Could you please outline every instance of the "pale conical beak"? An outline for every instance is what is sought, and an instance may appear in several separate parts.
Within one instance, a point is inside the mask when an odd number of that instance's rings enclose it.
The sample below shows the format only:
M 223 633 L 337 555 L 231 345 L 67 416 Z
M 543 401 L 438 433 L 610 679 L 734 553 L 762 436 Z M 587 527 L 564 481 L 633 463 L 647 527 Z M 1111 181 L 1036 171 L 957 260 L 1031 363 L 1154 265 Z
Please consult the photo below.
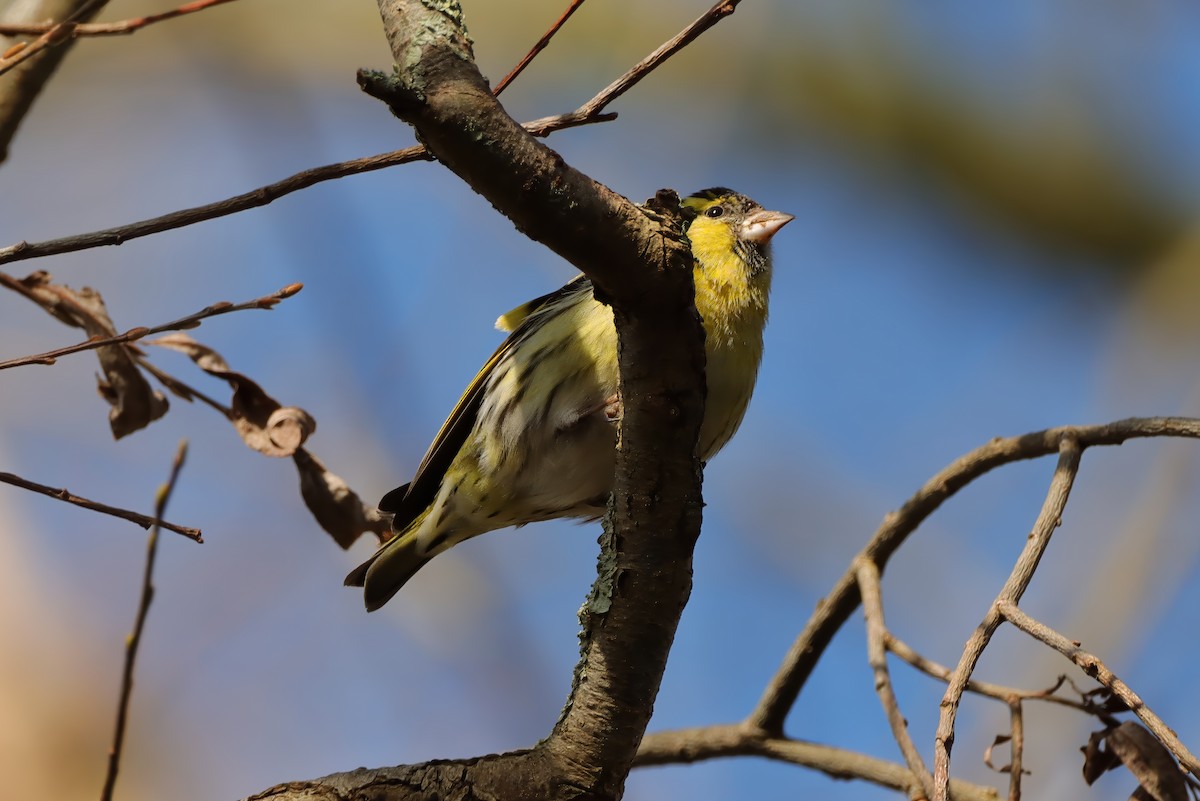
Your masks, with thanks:
M 796 218 L 792 215 L 776 211 L 760 210 L 749 215 L 741 224 L 740 238 L 749 241 L 759 244 L 766 244 L 782 227 Z

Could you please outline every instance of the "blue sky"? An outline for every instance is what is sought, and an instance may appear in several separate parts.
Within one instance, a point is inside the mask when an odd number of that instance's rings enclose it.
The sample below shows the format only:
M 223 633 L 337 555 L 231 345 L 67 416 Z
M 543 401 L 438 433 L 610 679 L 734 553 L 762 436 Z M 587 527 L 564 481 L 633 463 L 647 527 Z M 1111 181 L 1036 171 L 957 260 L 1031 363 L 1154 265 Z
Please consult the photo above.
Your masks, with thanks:
M 1197 413 L 1195 328 L 1187 312 L 1197 278 L 1186 235 L 1197 193 L 1196 12 L 1183 2 L 1134 11 L 1116 3 L 900 4 L 884 14 L 866 3 L 749 3 L 618 105 L 619 121 L 557 135 L 549 142 L 573 164 L 633 199 L 724 183 L 798 218 L 776 240 L 776 276 L 762 377 L 742 432 L 706 471 L 705 528 L 696 554 L 695 581 L 651 729 L 734 721 L 747 714 L 808 614 L 886 514 L 953 458 L 994 436 L 1137 415 Z M 382 612 L 368 616 L 340 579 L 372 549 L 337 550 L 302 510 L 291 465 L 252 454 L 212 411 L 175 400 L 167 419 L 114 445 L 93 387 L 90 355 L 5 373 L 0 383 L 0 469 L 147 512 L 179 438 L 191 440 L 191 456 L 168 517 L 205 530 L 205 546 L 166 538 L 143 652 L 121 787 L 127 797 L 238 798 L 275 782 L 347 769 L 524 747 L 545 735 L 564 701 L 577 651 L 575 614 L 593 577 L 598 527 L 556 522 L 485 536 L 437 559 Z M 418 164 L 319 186 L 256 211 L 116 247 L 10 267 L 101 289 L 119 329 L 173 319 L 217 300 L 246 300 L 299 280 L 306 289 L 271 312 L 220 317 L 192 333 L 284 402 L 305 407 L 320 423 L 310 449 L 368 499 L 406 480 L 462 388 L 498 342 L 496 315 L 569 279 L 574 270 L 521 235 L 438 164 Z M 92 230 L 235 194 L 307 167 L 403 146 L 412 135 L 353 86 L 355 66 L 385 66 L 388 52 L 370 14 L 316 10 L 282 43 L 270 21 L 281 3 L 241 4 L 118 42 L 82 43 L 26 125 L 2 174 L 0 243 Z M 1195 445 L 1142 442 L 1085 454 L 1076 493 L 1025 608 L 1097 651 L 1193 746 L 1200 737 L 1192 672 L 1198 619 Z M 35 789 L 90 793 L 100 779 L 124 636 L 132 620 L 145 535 L 130 525 L 5 488 L 0 523 L 5 544 L 5 697 L 29 740 L 22 765 Z M 1040 229 L 926 150 L 909 158 L 900 111 L 888 126 L 842 118 L 814 93 L 814 75 L 845 76 L 885 91 L 925 92 L 1003 141 L 1037 142 L 1052 110 L 1076 151 L 1095 152 L 1145 206 L 1178 227 L 1177 237 L 1136 257 L 1075 238 L 1050 244 Z M 1035 517 L 1054 465 L 1042 460 L 999 470 L 949 502 L 897 556 L 884 581 L 890 624 L 929 657 L 951 664 L 1003 581 Z M 587 7 L 505 99 L 520 117 L 569 110 L 706 7 L 678 0 L 634 26 L 621 12 Z M 857 616 L 833 644 L 789 720 L 788 733 L 898 759 L 874 695 Z M 892 794 L 758 759 L 634 772 L 627 798 L 886 798 Z M 1090 722 L 1059 711 L 1031 715 L 1032 795 L 1083 797 L 1076 749 Z M 557 3 L 531 3 L 520 24 L 466 4 L 484 71 L 497 76 L 557 13 Z M 1009 631 L 982 662 L 981 677 L 1030 687 L 1047 686 L 1068 665 Z M 0 305 L 5 358 L 74 342 L 78 336 L 12 295 Z M 978 757 L 1005 724 L 1001 709 L 975 700 L 962 714 L 956 765 L 963 777 L 1000 784 Z M 917 744 L 929 755 L 941 687 L 894 667 Z M 222 387 L 165 352 L 155 362 L 218 396 Z M 1127 798 L 1133 780 L 1109 775 L 1089 798 Z M 1029 197 L 1066 191 L 1033 181 Z M 67 752 L 70 769 L 48 771 Z

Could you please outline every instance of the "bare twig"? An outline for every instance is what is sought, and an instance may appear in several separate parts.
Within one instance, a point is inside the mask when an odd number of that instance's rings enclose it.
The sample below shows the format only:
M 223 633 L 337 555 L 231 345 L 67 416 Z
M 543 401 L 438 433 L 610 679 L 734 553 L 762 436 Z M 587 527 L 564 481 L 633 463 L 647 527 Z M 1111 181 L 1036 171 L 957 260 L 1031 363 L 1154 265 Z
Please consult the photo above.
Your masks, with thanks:
M 493 89 L 493 94 L 498 97 L 509 84 L 518 77 L 529 64 L 549 43 L 552 38 L 561 28 L 579 7 L 583 4 L 584 0 L 571 0 L 570 6 L 566 10 L 513 69 L 499 81 Z
M 321 182 L 431 158 L 426 149 L 419 145 L 374 156 L 312 168 L 276 182 L 227 199 L 133 223 L 97 231 L 33 243 L 22 241 L 0 249 L 0 264 L 78 251 L 96 247 L 120 245 L 129 240 L 183 227 L 269 204 L 279 198 Z M 616 119 L 616 114 L 602 111 L 666 60 L 724 17 L 733 13 L 739 0 L 722 0 L 681 32 L 649 55 L 586 103 L 571 113 L 537 119 L 524 125 L 534 137 L 545 137 L 556 131 Z
M 180 17 L 233 1 L 234 0 L 194 0 L 175 9 L 160 13 L 108 23 L 82 23 L 71 26 L 64 34 L 69 37 L 90 37 L 116 35 L 127 35 L 155 23 Z M 0 24 L 0 35 L 5 36 L 38 35 L 50 33 L 55 27 L 56 23 L 46 22 L 44 23 L 10 24 Z
M 1011 733 L 1010 748 L 1011 758 L 1009 767 L 1010 775 L 1009 801 L 1020 801 L 1021 795 L 1021 781 L 1023 770 L 1024 728 L 1022 702 L 1017 698 L 1010 701 L 1010 711 Z
M 321 182 L 429 158 L 423 147 L 417 146 L 373 156 L 314 168 L 297 173 L 282 180 L 223 200 L 112 228 L 35 243 L 19 242 L 0 250 L 0 264 L 78 251 L 96 247 L 120 245 L 127 241 L 225 216 L 268 204 L 279 198 Z
M 789 761 L 842 777 L 862 778 L 920 795 L 923 791 L 910 769 L 890 763 L 886 781 L 878 781 L 877 765 L 866 769 L 862 763 L 836 752 L 831 758 L 824 747 L 789 740 L 776 728 L 763 728 L 763 721 L 779 726 L 828 641 L 859 603 L 861 581 L 870 588 L 879 570 L 862 569 L 867 560 L 879 569 L 912 531 L 945 500 L 974 479 L 1003 464 L 1060 451 L 1060 464 L 1030 543 L 1005 587 L 1017 598 L 1026 589 L 1044 542 L 1056 525 L 1083 447 L 1119 444 L 1136 437 L 1169 436 L 1200 438 L 1200 420 L 1185 418 L 1135 418 L 1097 426 L 1063 427 L 990 442 L 958 459 L 932 479 L 900 509 L 888 515 L 871 543 L 857 556 L 849 571 L 821 604 L 765 692 L 757 708 L 741 723 L 650 734 L 643 740 L 637 765 L 680 763 L 728 756 L 757 755 Z M 1186 767 L 1194 771 L 1195 759 L 1127 686 L 1119 682 L 1094 656 L 1024 615 L 1013 603 L 1003 602 L 998 607 L 1004 618 L 1061 651 L 1130 706 Z M 1013 741 L 1009 797 L 1019 797 L 1024 745 L 1022 702 L 1037 699 L 1093 714 L 1097 712 L 1089 703 L 1055 695 L 1063 684 L 1071 681 L 1065 676 L 1044 690 L 1025 690 L 973 680 L 967 674 L 964 689 L 1005 702 L 1010 708 Z M 882 642 L 897 656 L 931 676 L 950 683 L 953 671 L 921 656 L 885 629 Z M 868 619 L 882 620 L 877 599 L 865 604 Z M 970 797 L 957 780 L 949 781 L 954 799 Z
M 47 48 L 69 41 L 72 37 L 72 33 L 79 20 L 84 19 L 108 2 L 106 0 L 92 0 L 79 8 L 65 20 L 52 24 L 36 41 L 23 46 L 15 45 L 0 56 L 0 77 L 22 63 Z
M 886 658 L 886 628 L 880 584 L 880 575 L 878 567 L 868 559 L 858 559 L 856 571 L 866 622 L 868 661 L 873 670 L 875 688 L 886 715 L 895 740 L 915 781 L 921 789 L 924 798 L 931 797 L 933 790 L 933 779 L 908 731 L 907 722 L 901 710 L 891 681 Z
M 148 611 L 154 595 L 152 578 L 156 555 L 160 523 L 186 457 L 187 444 L 185 439 L 178 447 L 167 482 L 160 487 L 156 495 L 155 512 L 156 523 L 150 531 L 140 599 L 133 630 L 126 640 L 124 665 L 113 741 L 110 748 L 106 775 L 99 801 L 111 801 L 119 768 L 128 716 L 128 709 L 133 687 L 133 671 Z
M 1029 690 L 995 684 L 972 679 L 967 684 L 967 691 L 1008 704 L 1014 699 L 1029 700 L 1037 700 L 1069 707 L 1090 714 L 1092 709 L 1085 703 L 1055 694 L 1062 685 L 1068 682 L 1068 678 L 1063 674 L 1051 687 L 1041 690 Z M 887 648 L 899 658 L 924 673 L 947 683 L 952 675 L 951 669 L 925 657 L 889 632 L 885 635 Z
M 721 20 L 735 12 L 740 0 L 721 0 L 674 37 L 663 44 L 640 62 L 582 106 L 574 113 L 585 118 L 593 116 L 602 111 L 606 106 L 632 88 L 663 63 Z
M 1004 464 L 1044 456 L 1057 451 L 1063 437 L 1073 437 L 1084 447 L 1120 444 L 1132 438 L 1168 436 L 1200 438 L 1200 420 L 1189 418 L 1131 418 L 1103 425 L 1058 427 L 1011 438 L 997 438 L 956 460 L 932 478 L 899 509 L 888 514 L 872 539 L 860 553 L 860 557 L 870 559 L 882 570 L 892 555 L 915 529 L 946 500 L 975 479 Z M 822 601 L 787 653 L 779 670 L 769 683 L 747 722 L 776 734 L 781 732 L 785 718 L 829 642 L 858 606 L 860 599 L 855 571 L 852 566 L 839 580 Z
M 690 763 L 711 759 L 741 756 L 758 756 L 818 770 L 834 778 L 859 780 L 907 793 L 913 798 L 922 791 L 910 770 L 905 766 L 863 754 L 830 746 L 772 735 L 744 724 L 720 724 L 709 726 L 651 733 L 644 737 L 635 762 L 636 766 Z M 955 801 L 997 801 L 999 795 L 994 788 L 954 780 L 953 787 Z
M 954 727 L 957 711 L 971 674 L 1003 618 L 999 608 L 1002 603 L 1017 604 L 1027 588 L 1055 530 L 1059 526 L 1079 465 L 1082 449 L 1078 441 L 1071 435 L 1060 439 L 1060 458 L 1041 510 L 1017 562 L 997 597 L 966 644 L 943 697 L 935 739 L 934 758 L 934 788 L 933 801 L 949 801 L 950 756 L 954 739 Z
M 198 542 L 203 542 L 202 534 L 199 529 L 181 526 L 156 518 L 143 515 L 139 513 L 89 500 L 75 495 L 64 489 L 58 489 L 29 481 L 11 473 L 0 472 L 0 483 L 5 483 L 46 495 L 53 498 L 91 510 L 121 518 L 134 523 L 146 530 L 157 524 L 162 527 Z
M 999 603 L 998 608 L 1003 618 L 1016 627 L 1063 654 L 1087 674 L 1109 690 L 1128 707 L 1171 752 L 1192 775 L 1200 778 L 1200 760 L 1186 748 L 1172 729 L 1168 727 L 1158 715 L 1148 708 L 1138 694 L 1116 675 L 1096 656 L 1082 649 L 1079 642 L 1071 640 L 1029 616 L 1017 607 L 1015 599 L 1005 599 Z
M 234 312 L 253 309 L 271 309 L 282 300 L 295 295 L 304 287 L 301 283 L 294 283 L 274 293 L 239 304 L 219 302 L 178 320 L 152 327 L 137 327 L 118 335 L 106 338 L 94 337 L 84 342 L 43 353 L 0 362 L 0 370 L 33 364 L 50 365 L 62 356 L 111 345 L 127 344 L 151 335 L 172 331 L 190 330 L 199 326 L 204 319 Z M 20 282 L 0 272 L 0 285 L 10 288 L 21 287 Z

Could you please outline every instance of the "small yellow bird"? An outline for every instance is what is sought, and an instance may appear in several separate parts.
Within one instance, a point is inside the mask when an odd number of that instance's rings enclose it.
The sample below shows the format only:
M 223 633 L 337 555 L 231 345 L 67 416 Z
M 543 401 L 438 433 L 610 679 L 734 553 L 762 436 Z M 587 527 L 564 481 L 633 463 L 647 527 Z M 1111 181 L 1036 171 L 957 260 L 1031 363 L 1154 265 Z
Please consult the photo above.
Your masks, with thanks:
M 556 291 L 522 305 L 497 319 L 496 327 L 511 334 L 476 375 L 435 438 L 411 482 L 384 495 L 378 508 L 393 515 L 393 537 L 345 579 L 348 586 L 363 586 L 367 610 L 379 609 L 431 558 L 459 543 L 488 531 L 561 517 L 597 519 L 604 513 L 614 474 L 616 430 L 620 415 L 617 337 L 611 308 L 595 300 L 590 279 L 580 275 Z M 770 240 L 794 216 L 769 210 L 725 187 L 703 190 L 682 200 L 694 260 L 695 303 L 706 329 L 707 396 L 697 453 L 706 462 L 729 441 L 741 422 L 753 391 L 762 354 L 771 275 Z

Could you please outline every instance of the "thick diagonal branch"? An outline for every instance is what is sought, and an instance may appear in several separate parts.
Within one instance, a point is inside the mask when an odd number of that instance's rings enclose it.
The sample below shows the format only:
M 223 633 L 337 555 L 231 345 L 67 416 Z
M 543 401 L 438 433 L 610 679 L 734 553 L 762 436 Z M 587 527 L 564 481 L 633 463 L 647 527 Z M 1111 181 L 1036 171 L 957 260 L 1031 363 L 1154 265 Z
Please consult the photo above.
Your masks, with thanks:
M 476 68 L 457 3 L 410 0 L 380 0 L 381 14 L 397 66 L 394 73 L 360 72 L 360 85 L 413 127 L 430 152 L 529 236 L 553 249 L 592 278 L 599 296 L 614 307 L 619 340 L 623 411 L 619 453 L 599 577 L 583 613 L 582 656 L 565 710 L 550 736 L 532 749 L 499 756 L 361 772 L 275 788 L 261 797 L 317 797 L 337 786 L 387 799 L 444 797 L 618 799 L 650 716 L 680 615 L 690 593 L 692 553 L 701 519 L 700 467 L 694 456 L 704 400 L 703 330 L 693 304 L 692 258 L 668 206 L 661 209 L 665 223 L 567 164 L 505 112 Z

